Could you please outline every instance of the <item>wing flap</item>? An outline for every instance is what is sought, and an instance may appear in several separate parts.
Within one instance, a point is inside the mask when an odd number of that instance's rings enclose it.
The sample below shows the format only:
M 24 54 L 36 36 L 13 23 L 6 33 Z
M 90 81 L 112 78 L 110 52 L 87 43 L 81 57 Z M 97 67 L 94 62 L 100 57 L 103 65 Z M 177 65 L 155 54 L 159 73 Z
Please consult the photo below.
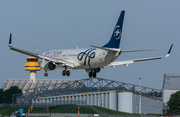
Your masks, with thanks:
M 51 61 L 57 64 L 63 64 L 64 66 L 68 66 L 72 68 L 76 68 L 75 67 L 74 63 L 67 61 L 55 58 L 45 56 L 41 55 L 38 55 L 39 58 L 44 59 L 48 61 Z
M 109 66 L 113 67 L 117 65 L 126 65 L 126 67 L 129 63 L 130 64 L 134 62 L 133 60 L 129 60 L 125 61 L 116 61 L 109 64 Z

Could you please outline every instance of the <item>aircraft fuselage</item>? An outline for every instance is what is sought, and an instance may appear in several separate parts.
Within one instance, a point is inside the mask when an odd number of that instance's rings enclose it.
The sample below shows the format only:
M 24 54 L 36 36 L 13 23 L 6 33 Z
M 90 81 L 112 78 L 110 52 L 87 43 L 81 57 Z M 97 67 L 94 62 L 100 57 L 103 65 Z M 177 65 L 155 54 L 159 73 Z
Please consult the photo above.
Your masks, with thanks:
M 100 68 L 107 65 L 116 59 L 119 55 L 118 53 L 113 53 L 103 50 L 95 48 L 88 48 L 86 49 L 75 49 L 57 50 L 52 50 L 44 52 L 42 55 L 49 57 L 51 57 L 74 63 L 75 69 L 77 69 Z M 61 65 L 56 65 L 56 69 L 64 69 L 64 66 L 60 64 Z M 44 60 L 42 59 L 39 60 L 39 65 L 41 65 Z M 46 71 L 48 71 L 47 69 Z M 42 68 L 43 70 L 43 67 Z

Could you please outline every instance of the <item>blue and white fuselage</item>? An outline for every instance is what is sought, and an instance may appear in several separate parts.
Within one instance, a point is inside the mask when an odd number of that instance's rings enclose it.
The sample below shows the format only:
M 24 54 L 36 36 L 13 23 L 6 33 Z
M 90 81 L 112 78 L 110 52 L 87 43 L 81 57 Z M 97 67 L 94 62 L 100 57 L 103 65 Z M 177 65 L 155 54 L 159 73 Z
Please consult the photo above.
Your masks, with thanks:
M 73 69 L 87 69 L 100 68 L 107 65 L 115 60 L 120 54 L 117 52 L 113 53 L 109 53 L 108 51 L 100 49 L 94 48 L 89 48 L 85 49 L 72 49 L 56 50 L 52 50 L 44 52 L 42 55 L 49 57 L 50 57 L 63 60 L 66 61 L 70 61 L 68 62 L 74 63 L 74 66 L 76 67 L 72 68 Z M 58 65 L 56 65 L 56 69 L 64 69 L 64 66 L 60 64 Z M 41 65 L 43 61 L 43 59 L 39 59 L 39 65 Z M 51 69 L 45 69 L 44 70 L 48 71 Z M 71 68 L 72 67 L 66 67 L 69 69 L 71 69 Z

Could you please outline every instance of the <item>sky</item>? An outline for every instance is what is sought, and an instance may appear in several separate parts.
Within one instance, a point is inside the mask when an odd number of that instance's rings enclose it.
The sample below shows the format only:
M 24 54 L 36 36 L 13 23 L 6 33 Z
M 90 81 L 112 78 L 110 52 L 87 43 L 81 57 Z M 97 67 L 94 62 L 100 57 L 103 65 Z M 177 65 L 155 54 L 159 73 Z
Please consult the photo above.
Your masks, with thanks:
M 120 46 L 121 50 L 148 49 L 156 49 L 158 50 L 146 52 L 124 53 L 120 55 L 117 61 L 124 60 L 128 60 L 160 56 L 166 56 L 171 44 L 174 44 L 170 57 L 159 60 L 140 62 L 129 64 L 129 67 L 123 66 L 116 66 L 115 69 L 109 66 L 105 66 L 97 75 L 97 77 L 138 85 L 139 85 L 139 78 L 142 78 L 142 86 L 158 89 L 162 89 L 163 80 L 164 74 L 178 74 L 180 69 L 180 56 L 179 52 L 180 48 L 180 35 L 179 31 L 180 27 L 180 14 L 179 16 L 180 8 L 180 1 L 176 0 L 171 1 L 161 0 L 157 1 L 153 0 L 148 1 L 138 0 L 134 1 L 126 0 L 90 0 L 37 0 L 26 1 L 22 0 L 7 0 L 5 1 L 0 1 L 0 51 L 1 49 L 0 71 L 1 75 L 0 80 L 0 88 L 7 79 L 29 79 L 29 71 L 25 71 L 24 66 L 26 62 L 26 55 L 10 50 L 8 46 L 9 38 L 9 34 L 12 33 L 12 45 L 15 47 L 32 52 L 36 53 L 36 46 L 39 50 L 39 54 L 45 51 L 55 49 L 75 49 L 76 47 L 81 48 L 89 48 L 89 45 L 102 46 L 108 42 L 111 36 L 121 11 L 125 9 L 125 15 Z M 44 78 L 44 71 L 37 71 L 37 79 L 56 79 L 60 80 L 62 79 L 69 80 L 88 78 L 88 74 L 83 70 L 70 70 L 72 74 L 68 77 L 66 76 L 62 76 L 62 69 L 48 72 L 49 76 Z

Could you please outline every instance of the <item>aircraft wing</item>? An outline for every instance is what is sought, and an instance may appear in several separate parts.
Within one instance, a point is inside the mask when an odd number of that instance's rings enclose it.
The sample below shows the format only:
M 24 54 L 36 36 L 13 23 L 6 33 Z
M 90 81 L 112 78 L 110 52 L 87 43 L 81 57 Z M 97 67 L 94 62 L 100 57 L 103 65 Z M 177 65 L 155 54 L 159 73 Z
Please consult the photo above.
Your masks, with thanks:
M 74 63 L 67 61 L 55 58 L 42 55 L 38 55 L 38 58 L 45 59 L 45 60 L 54 62 L 56 64 L 62 64 L 63 66 L 67 66 L 72 68 L 76 68 L 75 67 Z
M 172 48 L 173 44 L 172 44 L 166 56 L 154 57 L 148 58 L 136 59 L 132 60 L 120 61 L 116 61 L 109 64 L 109 66 L 113 67 L 114 69 L 114 66 L 119 65 L 126 65 L 128 68 L 128 64 L 134 63 L 135 62 L 144 61 L 153 60 L 165 58 L 169 56 Z
M 51 61 L 56 64 L 62 64 L 63 66 L 72 67 L 70 68 L 75 68 L 75 67 L 74 63 L 67 61 L 55 58 L 42 55 L 41 55 L 34 53 L 30 52 L 20 49 L 16 48 L 11 45 L 11 40 L 12 34 L 10 34 L 9 43 L 9 47 L 10 49 L 21 53 L 35 57 L 49 61 Z

